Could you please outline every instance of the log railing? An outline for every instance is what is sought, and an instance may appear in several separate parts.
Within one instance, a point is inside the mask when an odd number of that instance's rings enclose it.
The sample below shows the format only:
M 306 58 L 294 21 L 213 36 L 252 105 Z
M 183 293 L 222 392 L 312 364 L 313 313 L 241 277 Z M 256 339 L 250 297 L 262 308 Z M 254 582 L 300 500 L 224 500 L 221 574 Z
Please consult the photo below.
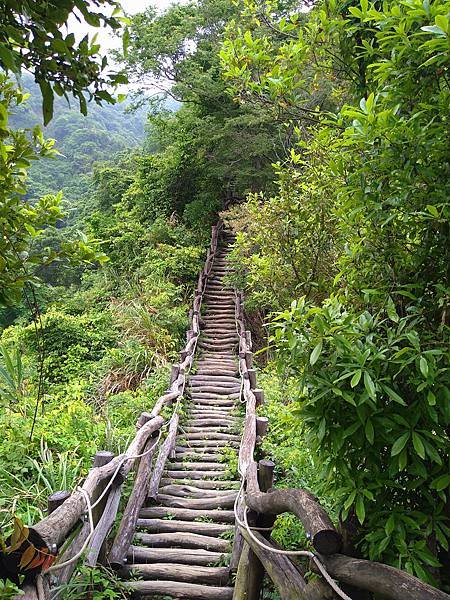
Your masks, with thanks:
M 165 461 L 172 451 L 178 423 L 177 404 L 168 424 L 160 414 L 163 408 L 180 401 L 184 393 L 187 373 L 192 366 L 200 330 L 200 311 L 204 292 L 215 258 L 222 226 L 220 222 L 213 229 L 204 267 L 199 276 L 192 309 L 189 314 L 190 328 L 187 333 L 187 344 L 180 354 L 180 363 L 172 366 L 170 388 L 155 404 L 152 410 L 141 414 L 136 424 L 136 434 L 124 453 L 116 457 L 110 452 L 98 452 L 83 484 L 72 493 L 58 492 L 50 496 L 48 504 L 48 516 L 33 526 L 29 527 L 30 536 L 16 552 L 17 564 L 11 567 L 11 575 L 25 574 L 27 579 L 17 600 L 45 600 L 58 597 L 57 588 L 68 582 L 81 558 L 87 566 L 94 566 L 99 562 L 108 563 L 117 568 L 122 567 L 135 527 L 138 514 L 148 493 L 153 496 L 158 487 Z M 29 572 L 20 570 L 20 558 L 30 545 L 30 540 L 36 546 L 57 557 L 56 562 L 44 574 L 39 568 Z M 108 556 L 106 556 L 106 540 L 116 519 L 124 481 L 132 470 L 136 471 L 133 487 Z M 152 471 L 152 458 L 159 444 L 163 429 L 167 424 L 169 432 L 160 447 L 158 457 Z M 146 484 L 150 477 L 150 487 Z
M 376 593 L 378 598 L 386 600 L 449 600 L 450 596 L 403 571 L 380 563 L 354 558 L 337 553 L 341 550 L 341 536 L 316 498 L 308 490 L 296 489 L 273 489 L 274 462 L 264 460 L 255 463 L 255 451 L 260 440 L 267 432 L 268 422 L 266 418 L 257 416 L 256 407 L 264 402 L 264 393 L 256 386 L 256 372 L 252 367 L 252 348 L 250 332 L 245 330 L 242 292 L 236 292 L 236 326 L 240 337 L 239 352 L 239 364 L 242 381 L 241 401 L 245 403 L 246 409 L 242 439 L 239 455 L 239 470 L 241 477 L 241 490 L 235 505 L 236 527 L 230 567 L 236 574 L 233 600 L 260 600 L 265 573 L 270 577 L 282 600 L 320 600 L 350 598 L 341 588 L 345 586 L 348 594 L 366 592 L 365 598 L 371 597 L 371 593 Z M 270 534 L 277 515 L 290 512 L 298 517 L 312 546 L 312 551 L 285 552 L 271 539 Z M 291 556 L 297 554 L 310 559 L 309 569 L 322 575 L 321 579 L 306 583 L 300 566 L 291 560 Z

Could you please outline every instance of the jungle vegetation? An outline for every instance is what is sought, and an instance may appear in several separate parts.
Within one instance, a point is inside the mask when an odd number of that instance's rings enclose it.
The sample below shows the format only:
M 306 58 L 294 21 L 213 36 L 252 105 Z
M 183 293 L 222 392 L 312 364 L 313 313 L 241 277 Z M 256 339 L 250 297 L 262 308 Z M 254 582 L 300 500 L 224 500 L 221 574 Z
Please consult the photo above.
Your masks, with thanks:
M 245 291 L 247 318 L 256 342 L 271 428 L 263 447 L 276 462 L 278 485 L 307 487 L 319 496 L 350 538 L 356 554 L 400 567 L 448 592 L 450 527 L 449 214 L 450 0 L 320 0 L 300 3 L 289 0 L 200 0 L 173 5 L 162 13 L 152 8 L 127 18 L 114 1 L 21 2 L 0 2 L 3 18 L 0 27 L 0 412 L 0 521 L 7 529 L 12 513 L 29 523 L 41 517 L 50 491 L 73 488 L 88 468 L 97 448 L 119 451 L 133 431 L 135 419 L 167 386 L 168 366 L 182 345 L 190 299 L 209 239 L 209 227 L 220 215 L 237 235 L 232 254 L 235 284 Z M 72 12 L 91 27 L 107 26 L 124 37 L 121 55 L 109 59 L 90 35 L 78 42 L 65 25 Z M 280 520 L 275 535 L 286 548 L 306 543 L 302 531 L 288 518 Z M 176 105 L 155 106 L 147 97 L 157 84 Z M 141 92 L 125 104 L 113 87 L 129 82 Z M 99 575 L 97 589 L 108 586 Z

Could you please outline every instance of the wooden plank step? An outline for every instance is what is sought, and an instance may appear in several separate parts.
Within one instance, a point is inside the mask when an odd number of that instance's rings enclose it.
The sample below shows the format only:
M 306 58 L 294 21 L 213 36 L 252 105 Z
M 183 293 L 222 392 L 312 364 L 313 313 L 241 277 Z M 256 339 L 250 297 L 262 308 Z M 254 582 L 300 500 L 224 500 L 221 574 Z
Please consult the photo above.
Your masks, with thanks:
M 228 523 L 194 521 L 194 519 L 187 520 L 181 519 L 163 519 L 161 516 L 173 515 L 186 512 L 175 509 L 169 510 L 158 507 L 144 508 L 140 510 L 142 516 L 137 521 L 137 527 L 142 528 L 151 533 L 175 533 L 180 532 L 197 534 L 216 538 L 233 528 L 231 519 Z M 190 511 L 197 514 L 200 511 Z M 213 511 L 216 512 L 227 512 L 225 511 Z M 156 512 L 159 516 L 154 516 Z
M 206 435 L 211 434 L 215 432 L 220 433 L 226 433 L 234 435 L 234 424 L 231 423 L 219 422 L 216 421 L 213 425 L 205 425 L 201 423 L 197 426 L 191 426 L 183 425 L 182 430 L 189 434 L 199 433 L 203 433 Z
M 189 486 L 181 484 L 179 485 L 173 484 L 171 485 L 166 485 L 159 488 L 158 493 L 173 496 L 193 498 L 202 498 L 200 499 L 211 497 L 224 496 L 232 494 L 236 495 L 237 490 L 226 489 L 224 490 L 207 490 L 199 488 L 195 486 Z
M 191 391 L 191 394 L 194 395 L 206 393 L 207 394 L 217 394 L 225 396 L 231 396 L 229 395 L 240 393 L 241 388 L 239 383 L 226 383 L 228 382 L 220 383 L 212 382 L 208 385 L 205 381 L 201 382 L 190 382 L 189 386 Z
M 175 519 L 185 521 L 193 521 L 197 519 L 211 519 L 220 523 L 234 523 L 234 513 L 232 510 L 218 509 L 191 509 L 176 507 L 151 506 L 142 508 L 139 514 L 138 527 L 150 527 L 153 519 L 161 519 L 171 514 Z
M 216 431 L 210 432 L 202 432 L 186 433 L 180 434 L 180 439 L 188 440 L 189 442 L 192 440 L 219 440 L 234 441 L 239 442 L 241 438 L 237 435 L 228 433 L 223 433 Z
M 165 581 L 159 580 L 157 581 L 131 581 L 123 582 L 124 586 L 132 591 L 138 598 L 150 598 L 160 596 L 167 598 L 174 598 L 177 600 L 232 600 L 234 588 L 230 587 L 207 586 L 185 582 Z
M 215 373 L 211 375 L 202 375 L 194 374 L 189 377 L 189 381 L 192 385 L 192 382 L 199 383 L 205 382 L 210 383 L 214 382 L 222 385 L 226 383 L 233 385 L 239 385 L 241 381 L 240 378 L 231 376 L 223 375 L 219 373 Z
M 240 485 L 239 481 L 231 480 L 192 480 L 188 478 L 184 479 L 172 479 L 167 477 L 161 478 L 161 486 L 168 485 L 193 485 L 198 488 L 211 490 L 212 489 L 239 489 Z
M 214 450 L 218 448 L 225 448 L 228 446 L 235 448 L 239 448 L 239 443 L 231 440 L 217 440 L 209 439 L 207 440 L 185 440 L 184 443 L 181 439 L 179 443 L 184 445 L 184 448 L 196 448 L 194 449 L 203 448 L 208 448 L 207 452 Z
M 163 474 L 164 477 L 166 477 L 175 479 L 180 478 L 178 479 L 188 478 L 197 480 L 200 479 L 210 479 L 219 478 L 223 473 L 220 471 L 213 470 L 203 471 L 199 471 L 187 470 L 189 471 L 167 469 Z
M 164 507 L 187 509 L 202 510 L 227 509 L 233 508 L 236 498 L 237 492 L 226 495 L 218 495 L 214 497 L 202 498 L 192 498 L 173 496 L 158 493 L 157 500 L 160 505 Z
M 174 582 L 185 582 L 209 585 L 227 585 L 229 582 L 230 570 L 226 567 L 207 567 L 203 566 L 187 565 L 179 563 L 153 563 L 151 564 L 131 564 L 126 567 L 127 571 L 145 580 L 166 580 Z
M 225 471 L 228 467 L 225 465 L 220 463 L 200 462 L 192 462 L 184 461 L 182 462 L 171 462 L 167 463 L 167 466 L 170 466 L 171 469 L 180 470 L 195 470 L 193 471 L 202 470 L 206 470 Z
M 223 560 L 225 556 L 224 553 L 200 549 L 174 548 L 150 548 L 138 546 L 130 546 L 127 557 L 128 564 L 144 563 L 148 564 L 153 563 L 160 563 L 164 562 L 208 566 Z
M 214 418 L 210 417 L 204 418 L 198 418 L 189 420 L 183 428 L 187 431 L 189 427 L 196 428 L 200 428 L 211 427 L 215 426 L 224 428 L 225 427 L 231 427 L 239 426 L 242 422 L 238 419 L 230 419 L 223 417 Z
M 200 460 L 206 463 L 213 463 L 221 461 L 222 455 L 217 453 L 197 453 L 194 451 L 185 451 L 181 452 L 175 452 L 175 460 Z
M 188 531 L 179 531 L 155 533 L 135 533 L 135 540 L 140 544 L 154 548 L 185 548 L 202 549 L 217 552 L 228 552 L 231 545 L 229 541 L 217 536 L 198 534 L 199 528 L 192 532 Z

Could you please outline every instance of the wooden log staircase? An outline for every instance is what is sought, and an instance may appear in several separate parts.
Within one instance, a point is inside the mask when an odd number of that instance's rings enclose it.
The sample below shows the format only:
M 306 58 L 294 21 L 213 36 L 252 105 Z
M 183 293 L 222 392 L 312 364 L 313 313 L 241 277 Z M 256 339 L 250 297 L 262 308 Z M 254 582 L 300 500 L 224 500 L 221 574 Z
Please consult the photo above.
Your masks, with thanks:
M 133 597 L 184 600 L 260 600 L 266 574 L 282 600 L 372 599 L 397 600 L 450 600 L 450 596 L 401 570 L 389 566 L 340 554 L 342 540 L 324 509 L 307 489 L 273 489 L 274 463 L 266 460 L 255 461 L 258 441 L 267 433 L 268 419 L 257 416 L 256 407 L 264 402 L 263 391 L 256 387 L 256 372 L 252 367 L 251 334 L 244 328 L 243 297 L 227 281 L 227 254 L 232 237 L 220 223 L 212 228 L 211 244 L 196 288 L 186 346 L 180 354 L 180 363 L 173 366 L 170 387 L 150 411 L 139 415 L 136 434 L 124 453 L 116 457 L 110 452 L 98 452 L 83 485 L 72 492 L 57 492 L 49 498 L 48 515 L 38 523 L 25 529 L 21 545 L 16 543 L 10 555 L 0 551 L 0 558 L 8 578 L 23 582 L 21 600 L 57 600 L 79 563 L 91 568 L 99 564 L 115 570 Z M 271 539 L 271 528 L 279 514 L 289 512 L 301 521 L 311 545 L 299 552 L 308 561 L 302 568 Z M 134 472 L 134 483 L 121 516 L 117 519 L 124 480 Z M 310 569 L 320 573 L 320 578 L 307 582 L 303 572 Z M 161 410 L 172 406 L 170 421 L 162 417 Z M 118 527 L 112 539 L 111 531 L 116 523 Z M 239 476 L 230 463 L 238 464 Z
M 215 258 L 203 297 L 204 304 L 201 317 L 201 333 L 197 346 L 197 359 L 192 373 L 187 380 L 189 402 L 185 417 L 180 421 L 170 458 L 165 465 L 157 494 L 152 497 L 147 496 L 146 506 L 140 511 L 134 538 L 127 551 L 127 561 L 122 573 L 137 575 L 142 580 L 125 583 L 140 597 L 161 596 L 197 600 L 232 600 L 233 589 L 228 566 L 234 522 L 233 508 L 240 483 L 228 475 L 228 466 L 223 460 L 225 449 L 233 449 L 236 455 L 239 447 L 241 419 L 237 407 L 239 403 L 241 382 L 238 367 L 238 355 L 239 337 L 236 330 L 236 310 L 234 289 L 224 282 L 227 271 L 226 259 L 228 236 L 224 236 Z

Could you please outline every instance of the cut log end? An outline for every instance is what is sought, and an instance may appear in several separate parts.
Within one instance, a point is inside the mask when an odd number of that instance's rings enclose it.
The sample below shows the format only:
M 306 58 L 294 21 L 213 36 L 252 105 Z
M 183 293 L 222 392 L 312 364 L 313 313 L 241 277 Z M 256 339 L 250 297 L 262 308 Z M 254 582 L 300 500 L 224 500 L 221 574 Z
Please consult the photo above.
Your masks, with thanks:
M 322 554 L 327 555 L 338 553 L 341 549 L 342 543 L 342 539 L 340 534 L 336 530 L 328 529 L 324 529 L 319 531 L 314 535 L 312 539 L 312 543 L 314 547 L 318 552 Z

